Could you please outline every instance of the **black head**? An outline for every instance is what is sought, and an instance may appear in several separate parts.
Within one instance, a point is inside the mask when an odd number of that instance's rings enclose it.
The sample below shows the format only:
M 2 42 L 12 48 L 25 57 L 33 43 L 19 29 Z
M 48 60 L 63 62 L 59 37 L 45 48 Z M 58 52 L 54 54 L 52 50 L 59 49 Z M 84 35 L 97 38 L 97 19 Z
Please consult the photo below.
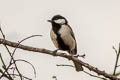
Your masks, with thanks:
M 59 15 L 54 15 L 56 16 L 52 16 L 54 17 L 50 20 L 47 21 L 49 22 L 61 25 L 69 23 L 67 21 L 63 16 Z

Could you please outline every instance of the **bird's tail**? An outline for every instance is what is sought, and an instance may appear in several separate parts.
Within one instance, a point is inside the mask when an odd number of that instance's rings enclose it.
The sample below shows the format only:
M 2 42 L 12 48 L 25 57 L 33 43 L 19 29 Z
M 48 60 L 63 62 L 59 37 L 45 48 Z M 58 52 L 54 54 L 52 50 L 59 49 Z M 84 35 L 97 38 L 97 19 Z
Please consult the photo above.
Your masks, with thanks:
M 83 69 L 82 65 L 74 61 L 73 61 L 75 68 L 77 72 L 82 71 L 83 71 Z M 67 52 L 71 54 L 71 55 L 75 55 L 77 52 L 76 48 L 73 50 Z
M 75 66 L 76 71 L 78 72 L 79 71 L 83 71 L 83 69 L 82 65 L 74 61 L 73 62 Z

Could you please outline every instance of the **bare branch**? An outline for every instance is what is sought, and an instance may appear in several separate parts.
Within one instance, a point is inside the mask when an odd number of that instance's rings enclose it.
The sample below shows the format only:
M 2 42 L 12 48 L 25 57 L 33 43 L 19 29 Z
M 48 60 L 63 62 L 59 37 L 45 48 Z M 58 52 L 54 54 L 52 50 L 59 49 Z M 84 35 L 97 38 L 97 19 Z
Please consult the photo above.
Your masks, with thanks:
M 116 72 L 115 76 L 119 76 L 120 74 L 120 72 Z
M 0 31 L 3 37 L 4 40 L 5 38 L 5 36 L 1 28 L 1 24 L 0 26 Z
M 97 76 L 94 75 L 85 71 L 82 71 L 85 73 L 93 77 L 99 78 L 105 80 L 106 80 L 108 79 Z
M 108 80 L 107 79 L 94 75 L 85 71 L 82 71 L 85 73 L 93 77 L 99 78 L 104 80 Z M 63 66 L 62 67 L 66 66 L 75 68 L 75 66 L 63 64 L 58 64 L 60 65 L 57 64 L 56 66 L 61 66 L 59 67 Z
M 14 64 L 17 71 L 20 76 L 20 79 L 22 80 L 22 77 L 20 71 L 19 71 L 14 59 L 13 56 L 12 56 L 10 51 L 6 44 L 3 44 L 7 50 L 11 58 L 10 64 L 9 65 L 5 71 L 4 73 L 8 70 L 11 65 L 11 61 L 13 61 Z M 1 25 L 0 27 L 0 31 L 2 35 L 4 40 L 6 40 L 5 37 L 5 36 L 2 30 Z
M 117 65 L 117 67 L 120 67 L 120 65 Z
M 57 77 L 56 76 L 52 76 L 53 79 L 57 80 Z
M 6 74 L 0 69 L 0 73 L 4 74 L 5 75 L 1 75 L 10 80 L 14 80 L 6 75 L 8 74 Z M 0 77 L 0 79 L 1 79 L 1 78 Z
M 117 56 L 117 54 L 118 53 L 115 47 L 113 45 L 113 48 Z
M 58 66 L 64 66 L 73 67 L 74 69 L 74 66 L 72 65 L 60 64 L 55 65 Z
M 10 62 L 9 63 L 8 67 L 4 66 L 5 71 L 4 71 L 0 77 L 1 79 L 5 74 L 6 73 L 10 74 L 8 72 L 9 68 L 10 69 L 14 72 L 11 74 L 14 74 L 15 70 L 16 71 L 19 73 L 17 74 L 16 75 L 19 75 L 20 79 L 23 80 L 24 77 L 23 76 L 20 72 L 17 67 L 16 62 L 20 61 L 25 62 L 31 65 L 34 71 L 35 78 L 36 76 L 36 72 L 34 66 L 29 62 L 25 60 L 19 59 L 15 60 L 14 57 L 13 57 L 17 49 L 17 46 L 19 46 L 19 44 L 20 44 L 24 41 L 33 37 L 39 36 L 43 36 L 41 35 L 34 35 L 30 36 L 21 40 L 15 48 L 13 51 L 13 52 L 12 54 L 6 44 L 3 44 L 8 52 L 11 58 Z M 6 40 L 5 37 L 5 36 L 1 28 L 1 25 L 0 27 L 0 31 L 2 35 L 4 40 Z M 9 75 L 11 78 L 12 79 L 16 78 L 15 77 L 15 75 L 13 75 L 12 76 L 14 77 L 12 77 Z M 10 68 L 13 64 L 15 67 Z M 6 74 L 6 76 L 7 76 L 7 75 Z
M 120 53 L 120 43 L 119 46 L 119 50 L 117 51 L 114 47 L 115 52 L 119 52 L 115 54 L 118 54 L 116 56 L 116 60 L 114 70 L 113 75 L 117 74 L 116 73 L 116 70 L 118 66 L 118 62 Z
M 10 80 L 12 80 L 12 78 L 8 72 L 8 71 L 6 71 L 7 75 L 4 72 L 2 72 L 3 75 L 0 76 L 0 80 L 2 78 L 2 76 L 4 76 L 10 79 Z M 6 70 L 6 65 L 5 65 L 4 61 L 1 55 L 1 53 L 0 53 L 0 58 L 4 68 Z M 6 76 L 5 75 L 6 75 Z M 8 76 L 7 76 L 8 75 Z
M 54 55 L 54 51 L 49 50 L 40 48 L 37 48 L 33 47 L 20 44 L 19 47 L 18 44 L 19 43 L 13 42 L 6 40 L 0 38 L 0 44 L 4 44 L 12 47 L 16 47 L 16 46 L 19 48 L 24 50 L 36 52 L 44 54 Z M 99 75 L 103 75 L 103 76 L 112 80 L 120 80 L 120 78 L 118 78 L 109 74 L 104 71 L 102 71 L 97 68 L 90 65 L 89 64 L 82 61 L 74 57 L 73 57 L 70 59 L 78 63 L 87 68 L 91 71 L 93 71 Z M 56 56 L 59 56 L 67 59 L 72 56 L 65 54 L 67 53 L 62 53 L 58 52 L 57 51 Z
M 36 76 L 36 71 L 34 66 L 29 62 L 25 60 L 19 59 L 15 60 L 17 62 L 18 61 L 22 61 L 27 63 L 31 65 L 34 71 L 35 78 Z
M 43 35 L 34 35 L 30 36 L 26 38 L 25 38 L 18 43 L 18 47 L 19 45 L 20 44 L 24 41 L 33 37 L 40 36 L 41 37 Z M 17 46 L 16 46 L 13 52 L 12 56 L 13 56 L 17 48 Z
M 22 75 L 22 78 L 28 79 L 26 80 L 33 80 L 27 77 Z M 21 75 L 15 74 L 11 74 L 9 75 L 19 76 Z M 23 80 L 24 80 L 25 79 L 23 79 Z

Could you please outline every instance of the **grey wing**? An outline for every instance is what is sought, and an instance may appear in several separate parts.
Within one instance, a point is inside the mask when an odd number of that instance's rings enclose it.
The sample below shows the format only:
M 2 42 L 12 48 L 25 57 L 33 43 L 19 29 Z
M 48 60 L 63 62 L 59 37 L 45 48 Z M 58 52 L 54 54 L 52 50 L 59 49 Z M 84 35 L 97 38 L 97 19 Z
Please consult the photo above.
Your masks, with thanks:
M 77 45 L 74 33 L 71 27 L 68 25 L 71 30 L 71 34 L 75 41 L 75 48 L 70 52 L 73 54 L 77 54 Z
M 72 37 L 76 40 L 74 34 L 74 33 L 71 27 L 69 25 L 67 26 L 71 29 L 71 33 Z

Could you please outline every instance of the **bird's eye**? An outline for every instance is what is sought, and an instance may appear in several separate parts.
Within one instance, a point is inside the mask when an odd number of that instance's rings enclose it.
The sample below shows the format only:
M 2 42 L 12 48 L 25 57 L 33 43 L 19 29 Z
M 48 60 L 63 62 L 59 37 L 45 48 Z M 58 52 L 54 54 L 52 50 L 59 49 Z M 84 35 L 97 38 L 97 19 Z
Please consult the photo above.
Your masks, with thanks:
M 65 24 L 65 19 L 58 19 L 53 21 L 56 23 L 59 24 Z

